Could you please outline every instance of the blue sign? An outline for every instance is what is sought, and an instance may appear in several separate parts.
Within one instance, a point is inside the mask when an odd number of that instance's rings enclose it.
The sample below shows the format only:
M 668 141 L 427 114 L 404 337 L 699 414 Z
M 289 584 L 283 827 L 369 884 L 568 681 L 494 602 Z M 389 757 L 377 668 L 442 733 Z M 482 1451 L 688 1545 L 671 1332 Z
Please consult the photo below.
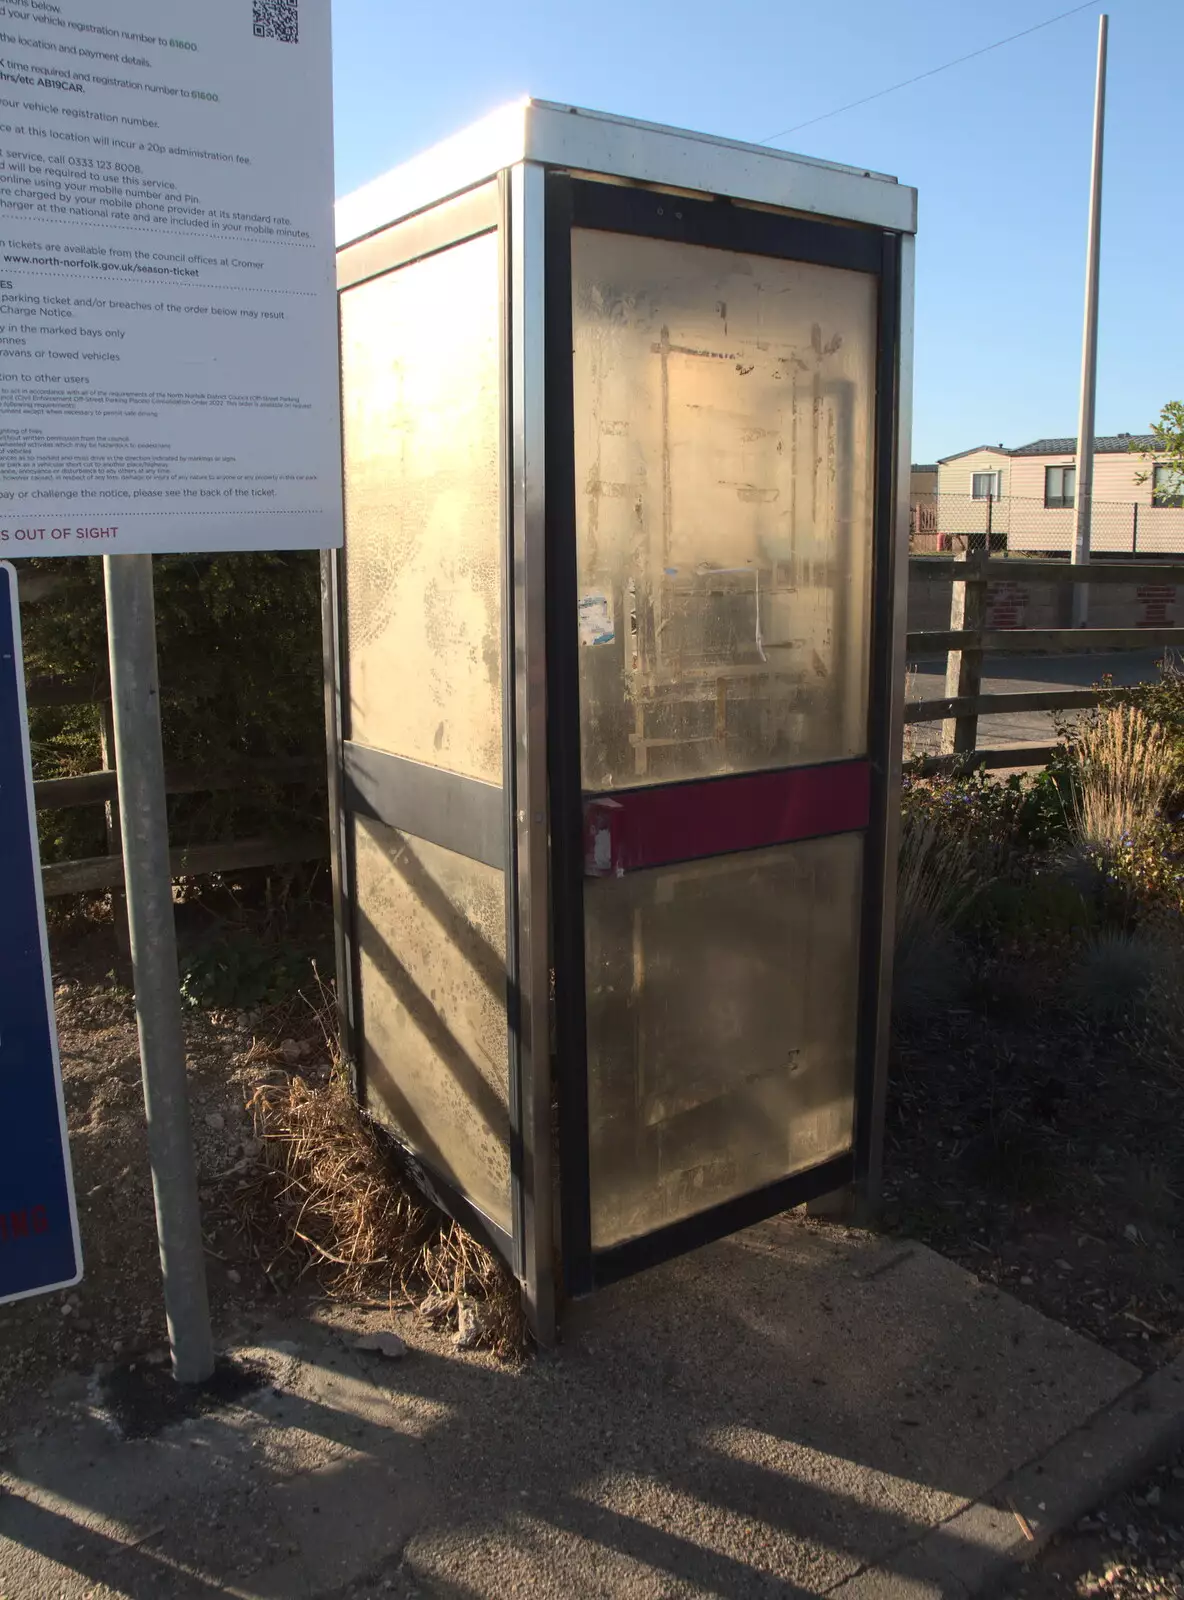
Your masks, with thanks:
M 82 1264 L 69 1155 L 40 872 L 25 699 L 16 574 L 13 566 L 0 562 L 0 1303 L 68 1286 L 82 1278 Z

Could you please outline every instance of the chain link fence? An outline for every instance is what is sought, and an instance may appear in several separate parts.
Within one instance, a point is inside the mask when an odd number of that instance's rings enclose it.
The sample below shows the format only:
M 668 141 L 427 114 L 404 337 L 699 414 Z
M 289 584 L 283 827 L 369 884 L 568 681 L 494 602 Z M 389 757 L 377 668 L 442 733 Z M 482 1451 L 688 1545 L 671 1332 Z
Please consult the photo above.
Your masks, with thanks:
M 1051 505 L 1040 499 L 1006 495 L 997 499 L 941 493 L 913 498 L 910 517 L 910 548 L 915 554 L 990 550 L 1001 554 L 1068 555 L 1072 550 L 1076 514 L 1072 506 Z M 1093 500 L 1090 554 L 1144 557 L 1184 555 L 1184 506 Z

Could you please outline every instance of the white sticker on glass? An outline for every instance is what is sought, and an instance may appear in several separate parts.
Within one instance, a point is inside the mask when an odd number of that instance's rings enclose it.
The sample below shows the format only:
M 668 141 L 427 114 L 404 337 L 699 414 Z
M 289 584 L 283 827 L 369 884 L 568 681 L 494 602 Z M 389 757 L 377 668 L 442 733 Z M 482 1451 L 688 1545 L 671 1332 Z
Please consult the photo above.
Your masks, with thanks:
M 599 645 L 611 643 L 615 637 L 615 632 L 611 596 L 601 593 L 589 593 L 581 596 L 579 603 L 579 640 L 581 645 Z

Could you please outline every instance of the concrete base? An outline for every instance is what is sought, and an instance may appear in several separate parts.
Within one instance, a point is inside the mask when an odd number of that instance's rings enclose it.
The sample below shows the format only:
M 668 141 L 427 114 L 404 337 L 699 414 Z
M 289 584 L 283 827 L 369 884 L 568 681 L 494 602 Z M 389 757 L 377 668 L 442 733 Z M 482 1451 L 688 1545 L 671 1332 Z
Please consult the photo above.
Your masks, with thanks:
M 409 1320 L 398 1327 L 413 1349 L 399 1362 L 352 1350 L 365 1319 L 308 1321 L 280 1330 L 263 1351 L 274 1386 L 233 1408 L 144 1441 L 122 1442 L 89 1413 L 81 1381 L 67 1382 L 0 1456 L 0 1595 L 17 1596 L 319 1597 L 648 1597 L 925 1594 L 968 1593 L 1012 1555 L 1019 1523 L 1000 1495 L 1004 1484 L 1041 1537 L 1060 1502 L 1022 1477 L 1057 1447 L 1080 1467 L 1094 1459 L 1100 1493 L 1114 1442 L 1104 1430 L 1120 1396 L 1145 1392 L 1134 1368 L 977 1281 L 923 1247 L 780 1218 L 611 1290 L 571 1312 L 564 1349 L 512 1373 L 481 1356 L 462 1355 Z M 1161 1374 L 1158 1423 L 1160 1436 L 1184 1410 L 1184 1388 Z M 1103 1428 L 1091 1458 L 1078 1429 Z M 1084 1488 L 1061 1495 L 1076 1508 Z

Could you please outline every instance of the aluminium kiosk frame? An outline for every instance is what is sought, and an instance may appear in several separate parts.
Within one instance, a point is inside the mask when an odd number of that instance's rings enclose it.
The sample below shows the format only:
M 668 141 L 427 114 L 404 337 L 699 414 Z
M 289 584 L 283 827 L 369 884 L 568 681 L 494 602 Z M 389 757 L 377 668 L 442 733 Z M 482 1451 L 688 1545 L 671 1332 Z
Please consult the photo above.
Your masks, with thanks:
M 370 748 L 352 738 L 345 568 L 351 551 L 348 480 L 345 549 L 324 555 L 323 612 L 338 980 L 345 1048 L 360 1100 L 368 1104 L 352 818 L 369 818 L 504 874 L 509 1226 L 497 1222 L 412 1139 L 400 1137 L 420 1183 L 500 1256 L 521 1281 L 528 1320 L 543 1343 L 555 1336 L 557 1298 L 579 1295 L 792 1206 L 844 1190 L 874 1208 L 880 1181 L 897 851 L 905 644 L 915 192 L 884 177 L 758 148 L 530 100 L 510 107 L 338 204 L 338 284 L 341 294 L 469 240 L 497 236 L 500 369 L 498 491 L 501 562 L 502 760 L 501 786 Z M 850 1151 L 607 1249 L 592 1248 L 583 939 L 587 793 L 581 791 L 573 428 L 571 238 L 574 227 L 705 246 L 868 273 L 876 282 L 870 670 L 853 1142 Z M 809 835 L 761 833 L 759 818 L 738 849 Z

